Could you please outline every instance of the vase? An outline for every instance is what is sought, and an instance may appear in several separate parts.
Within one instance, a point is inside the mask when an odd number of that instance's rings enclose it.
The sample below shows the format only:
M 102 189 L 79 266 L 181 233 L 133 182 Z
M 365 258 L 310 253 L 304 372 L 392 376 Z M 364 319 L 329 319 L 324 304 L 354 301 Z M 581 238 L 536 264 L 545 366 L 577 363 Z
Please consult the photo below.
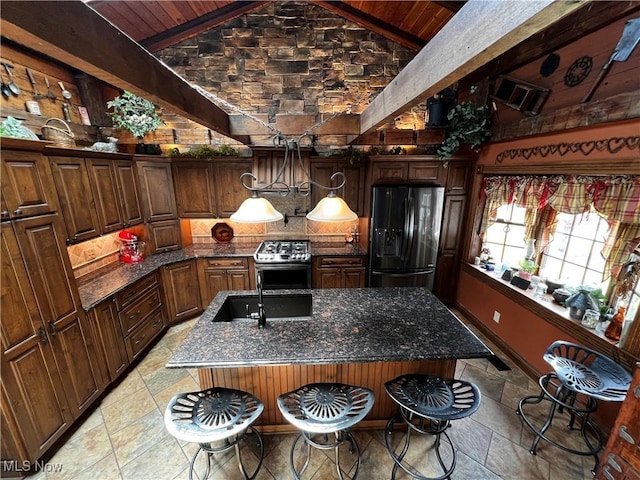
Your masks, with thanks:
M 536 239 L 527 239 L 526 242 L 526 247 L 525 258 L 531 260 L 535 255 L 535 243 Z

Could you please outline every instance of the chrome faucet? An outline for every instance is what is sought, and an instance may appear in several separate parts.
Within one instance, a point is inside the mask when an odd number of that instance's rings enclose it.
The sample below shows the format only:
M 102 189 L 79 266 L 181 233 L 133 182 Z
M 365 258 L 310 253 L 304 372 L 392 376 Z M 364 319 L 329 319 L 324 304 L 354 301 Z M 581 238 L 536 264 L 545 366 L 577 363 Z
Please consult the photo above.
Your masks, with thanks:
M 257 272 L 256 277 L 256 284 L 258 296 L 258 312 L 248 312 L 249 307 L 248 303 L 246 306 L 247 310 L 247 317 L 258 320 L 258 324 L 259 328 L 266 327 L 266 313 L 264 308 L 263 297 L 263 285 L 262 272 Z

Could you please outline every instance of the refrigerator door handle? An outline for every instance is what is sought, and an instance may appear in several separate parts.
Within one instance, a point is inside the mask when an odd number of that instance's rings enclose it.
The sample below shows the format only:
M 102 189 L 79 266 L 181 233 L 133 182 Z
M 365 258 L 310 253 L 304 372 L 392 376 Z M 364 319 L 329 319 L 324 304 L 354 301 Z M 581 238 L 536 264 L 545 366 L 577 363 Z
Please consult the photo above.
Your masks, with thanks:
M 386 272 L 372 271 L 371 274 L 372 276 L 376 276 L 397 277 L 405 277 L 410 276 L 427 275 L 435 273 L 435 269 L 429 269 L 421 271 L 414 272 L 392 273 Z
M 410 251 L 412 236 L 412 231 L 409 227 L 410 223 L 410 218 L 413 207 L 413 203 L 412 198 L 410 191 L 404 201 L 404 213 L 403 232 L 402 245 L 400 255 L 401 261 L 403 265 L 406 265 L 407 256 Z

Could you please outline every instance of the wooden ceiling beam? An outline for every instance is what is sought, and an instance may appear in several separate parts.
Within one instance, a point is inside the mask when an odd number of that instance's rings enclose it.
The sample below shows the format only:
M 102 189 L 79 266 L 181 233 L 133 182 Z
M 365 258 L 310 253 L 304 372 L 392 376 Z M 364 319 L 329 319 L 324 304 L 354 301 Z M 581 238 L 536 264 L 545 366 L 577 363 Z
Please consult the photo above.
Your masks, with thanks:
M 424 40 L 405 31 L 395 26 L 382 21 L 355 8 L 348 4 L 338 1 L 312 0 L 312 2 L 328 11 L 357 24 L 405 47 L 416 51 L 421 49 L 425 44 Z
M 466 3 L 463 7 L 372 102 L 361 114 L 361 134 L 368 133 L 390 120 L 463 78 L 531 36 L 540 32 L 567 15 L 586 6 L 590 0 L 572 2 L 548 0 L 532 2 L 490 2 L 475 0 Z
M 228 114 L 214 104 L 182 78 L 81 1 L 57 1 L 53 2 L 6 2 L 2 5 L 0 25 L 3 37 L 86 73 L 118 88 L 127 90 L 224 135 L 241 140 L 230 133 Z
M 140 41 L 140 44 L 151 52 L 156 52 L 162 49 L 175 45 L 195 36 L 204 31 L 223 24 L 259 7 L 266 3 L 266 1 L 242 1 L 227 5 L 219 9 L 194 19 L 155 35 Z
M 455 13 L 461 9 L 467 0 L 453 0 L 449 1 L 443 0 L 431 0 L 433 4 L 437 5 L 450 11 Z

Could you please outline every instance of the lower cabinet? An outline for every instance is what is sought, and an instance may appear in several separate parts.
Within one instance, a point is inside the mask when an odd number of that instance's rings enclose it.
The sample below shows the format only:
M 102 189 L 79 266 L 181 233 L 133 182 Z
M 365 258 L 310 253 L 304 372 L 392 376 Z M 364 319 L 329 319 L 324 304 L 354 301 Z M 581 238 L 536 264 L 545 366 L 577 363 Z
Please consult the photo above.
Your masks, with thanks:
M 153 273 L 130 286 L 115 297 L 121 327 L 128 359 L 130 363 L 164 330 L 165 322 L 161 291 L 157 273 Z
M 123 340 L 123 335 L 115 303 L 115 298 L 101 303 L 93 309 L 89 314 L 89 318 L 97 350 L 100 358 L 101 358 L 100 367 L 103 382 L 105 386 L 116 380 L 126 369 L 129 364 L 127 354 Z
M 253 277 L 253 267 L 248 258 L 240 257 L 221 258 L 204 258 L 198 259 L 198 277 L 200 290 L 201 302 L 202 307 L 206 308 L 219 291 L 232 290 L 248 290 L 252 289 L 254 284 Z
M 161 276 L 165 302 L 167 307 L 167 312 L 168 322 L 170 325 L 193 317 L 199 314 L 203 311 L 200 294 L 196 262 L 195 260 L 189 260 L 169 265 L 162 267 Z
M 366 274 L 366 256 L 315 256 L 313 260 L 312 282 L 313 288 L 360 288 L 365 286 Z

